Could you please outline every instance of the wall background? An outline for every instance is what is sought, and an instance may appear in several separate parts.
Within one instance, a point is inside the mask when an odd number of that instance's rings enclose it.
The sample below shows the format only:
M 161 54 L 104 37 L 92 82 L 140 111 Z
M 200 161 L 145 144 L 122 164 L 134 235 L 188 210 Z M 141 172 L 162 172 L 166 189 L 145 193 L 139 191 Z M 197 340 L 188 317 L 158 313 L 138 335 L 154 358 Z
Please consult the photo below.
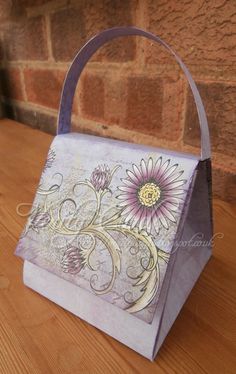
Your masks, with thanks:
M 159 35 L 177 51 L 189 68 L 200 90 L 207 112 L 211 134 L 213 157 L 214 196 L 230 201 L 236 201 L 236 160 L 235 156 L 236 122 L 236 2 L 232 0 L 204 0 L 96 0 L 78 1 L 58 0 L 49 1 L 45 0 L 0 0 L 0 62 L 1 96 L 7 116 L 31 126 L 54 134 L 56 130 L 56 120 L 63 80 L 67 69 L 76 52 L 88 38 L 105 28 L 124 25 L 136 25 Z M 73 124 L 74 130 L 195 153 L 199 152 L 199 136 L 197 114 L 186 81 L 172 57 L 160 47 L 142 38 L 130 37 L 113 41 L 101 49 L 93 58 L 84 71 L 74 99 Z

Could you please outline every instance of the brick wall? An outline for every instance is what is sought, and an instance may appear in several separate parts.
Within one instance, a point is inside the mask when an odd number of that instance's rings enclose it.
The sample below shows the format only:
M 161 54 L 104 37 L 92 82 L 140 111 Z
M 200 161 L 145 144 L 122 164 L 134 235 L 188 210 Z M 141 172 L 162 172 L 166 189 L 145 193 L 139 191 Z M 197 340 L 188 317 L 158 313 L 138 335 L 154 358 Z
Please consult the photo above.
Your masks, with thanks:
M 236 55 L 235 48 L 236 26 L 236 4 L 234 0 L 197 1 L 181 0 L 96 0 L 78 1 L 58 0 L 53 1 L 39 0 L 20 0 L 16 1 L 0 0 L 0 47 L 2 98 L 7 116 L 47 132 L 55 133 L 57 114 L 62 83 L 70 62 L 77 51 L 89 37 L 108 27 L 126 25 L 135 25 L 155 33 L 163 38 L 180 54 L 194 76 L 206 107 L 211 134 L 213 158 L 214 195 L 229 201 L 236 201 L 236 161 L 235 157 L 236 113 Z M 187 83 L 174 60 L 163 48 L 141 38 L 131 37 L 116 40 L 102 48 L 93 58 L 86 67 L 76 93 L 73 110 L 73 128 L 79 131 L 197 153 L 199 149 L 199 136 L 197 115 Z

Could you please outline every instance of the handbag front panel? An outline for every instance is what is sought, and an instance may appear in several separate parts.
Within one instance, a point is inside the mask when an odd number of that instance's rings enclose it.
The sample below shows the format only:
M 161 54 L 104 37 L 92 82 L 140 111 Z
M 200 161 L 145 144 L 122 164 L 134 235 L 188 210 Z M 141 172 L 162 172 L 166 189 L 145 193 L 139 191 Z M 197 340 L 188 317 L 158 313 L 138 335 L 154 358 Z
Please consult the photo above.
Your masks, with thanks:
M 51 145 L 29 218 L 16 250 L 16 254 L 33 263 L 91 292 L 148 323 L 152 322 L 153 317 L 177 232 L 180 219 L 186 208 L 184 204 L 198 161 L 195 157 L 137 145 L 78 134 L 65 134 L 56 137 Z

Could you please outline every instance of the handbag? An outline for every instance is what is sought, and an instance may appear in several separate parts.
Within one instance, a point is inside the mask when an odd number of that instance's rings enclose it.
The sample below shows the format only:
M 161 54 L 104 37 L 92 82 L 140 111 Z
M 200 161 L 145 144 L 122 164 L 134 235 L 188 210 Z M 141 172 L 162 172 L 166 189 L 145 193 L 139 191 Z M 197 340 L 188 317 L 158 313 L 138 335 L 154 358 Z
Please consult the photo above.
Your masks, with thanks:
M 89 40 L 78 53 L 72 63 L 66 76 L 62 92 L 58 120 L 58 133 L 51 144 L 28 221 L 17 246 L 16 254 L 24 259 L 23 280 L 24 284 L 148 358 L 153 360 L 191 290 L 211 255 L 212 220 L 211 205 L 211 168 L 209 130 L 203 104 L 191 74 L 178 55 L 159 37 L 135 27 L 119 27 L 106 30 Z M 78 79 L 89 58 L 105 43 L 115 38 L 129 35 L 144 36 L 164 46 L 176 59 L 188 80 L 197 108 L 201 134 L 201 156 L 162 149 L 94 136 L 70 132 L 72 104 Z

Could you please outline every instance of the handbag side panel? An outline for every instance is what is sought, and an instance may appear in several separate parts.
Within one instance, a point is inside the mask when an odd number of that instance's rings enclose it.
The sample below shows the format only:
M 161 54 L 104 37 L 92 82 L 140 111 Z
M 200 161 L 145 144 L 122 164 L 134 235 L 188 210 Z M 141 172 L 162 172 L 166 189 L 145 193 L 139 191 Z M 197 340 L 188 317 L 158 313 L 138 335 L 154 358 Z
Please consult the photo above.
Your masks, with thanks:
M 182 234 L 179 240 L 178 247 L 169 286 L 168 292 L 161 322 L 153 354 L 154 359 L 164 340 L 196 282 L 212 254 L 212 237 L 213 233 L 212 214 L 211 185 L 211 167 L 210 160 L 199 162 L 195 181 L 187 215 L 185 220 Z

